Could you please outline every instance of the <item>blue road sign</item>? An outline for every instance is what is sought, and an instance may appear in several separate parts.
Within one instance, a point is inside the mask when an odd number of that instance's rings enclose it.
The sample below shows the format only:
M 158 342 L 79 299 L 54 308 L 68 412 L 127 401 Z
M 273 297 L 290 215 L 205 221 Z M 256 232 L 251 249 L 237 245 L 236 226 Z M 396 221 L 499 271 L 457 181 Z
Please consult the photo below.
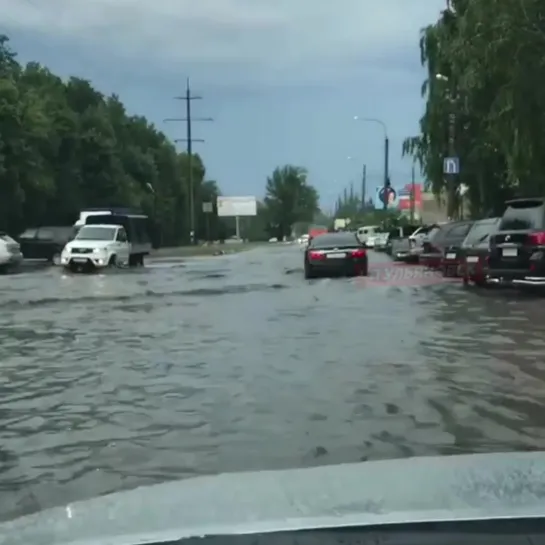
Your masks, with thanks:
M 444 160 L 443 166 L 443 170 L 444 174 L 459 174 L 459 168 L 460 166 L 458 157 L 445 157 Z

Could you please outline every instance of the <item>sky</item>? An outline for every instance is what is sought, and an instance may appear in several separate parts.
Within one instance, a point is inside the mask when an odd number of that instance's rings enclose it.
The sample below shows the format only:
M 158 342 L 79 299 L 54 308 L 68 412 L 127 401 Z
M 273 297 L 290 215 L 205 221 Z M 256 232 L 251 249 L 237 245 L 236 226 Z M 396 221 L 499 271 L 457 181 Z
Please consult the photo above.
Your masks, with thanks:
M 291 164 L 308 168 L 309 182 L 319 190 L 322 207 L 329 209 L 344 189 L 352 184 L 360 191 L 363 165 L 367 168 L 366 196 L 372 197 L 383 176 L 383 125 L 361 119 L 374 118 L 385 124 L 390 141 L 390 169 L 392 186 L 410 183 L 412 162 L 401 156 L 402 139 L 418 133 L 418 121 L 425 106 L 419 90 L 426 73 L 420 65 L 419 30 L 435 21 L 446 0 L 380 0 L 339 0 L 335 3 L 317 0 L 0 0 L 1 32 L 7 34 L 21 62 L 39 61 L 64 78 L 72 75 L 89 79 L 101 93 L 117 93 L 131 114 L 144 115 L 171 138 L 185 138 L 185 124 L 163 122 L 167 118 L 185 117 L 185 102 L 173 98 L 185 93 L 186 79 L 190 78 L 192 93 L 203 98 L 192 101 L 193 115 L 214 120 L 193 123 L 193 137 L 206 140 L 193 146 L 204 159 L 208 178 L 217 181 L 224 195 L 252 195 L 263 197 L 266 180 L 276 166 Z

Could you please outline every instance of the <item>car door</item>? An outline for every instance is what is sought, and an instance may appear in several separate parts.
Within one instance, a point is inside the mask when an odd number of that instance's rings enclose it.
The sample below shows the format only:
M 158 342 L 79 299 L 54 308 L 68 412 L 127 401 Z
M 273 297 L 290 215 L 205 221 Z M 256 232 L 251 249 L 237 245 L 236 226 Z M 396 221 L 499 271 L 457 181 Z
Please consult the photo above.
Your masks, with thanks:
M 118 259 L 124 263 L 129 261 L 130 251 L 130 245 L 128 241 L 128 237 L 125 228 L 120 228 L 117 233 L 116 238 L 116 245 L 118 249 L 117 251 Z

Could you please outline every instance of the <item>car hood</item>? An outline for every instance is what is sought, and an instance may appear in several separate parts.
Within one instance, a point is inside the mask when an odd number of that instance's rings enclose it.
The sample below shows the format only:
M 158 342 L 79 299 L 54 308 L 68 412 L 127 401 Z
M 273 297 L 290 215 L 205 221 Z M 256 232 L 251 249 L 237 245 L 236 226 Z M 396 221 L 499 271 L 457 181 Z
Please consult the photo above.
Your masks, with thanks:
M 200 477 L 117 493 L 48 510 L 0 525 L 0 544 L 13 545 L 131 545 L 209 535 L 248 534 L 300 529 L 393 524 L 411 522 L 491 519 L 495 518 L 542 517 L 545 498 L 545 453 L 509 453 L 429 457 L 339 465 L 296 470 L 237 473 Z
M 105 241 L 101 240 L 80 240 L 74 239 L 66 244 L 66 249 L 78 248 L 93 249 L 97 248 L 100 249 L 104 249 L 111 245 L 115 241 L 109 240 Z

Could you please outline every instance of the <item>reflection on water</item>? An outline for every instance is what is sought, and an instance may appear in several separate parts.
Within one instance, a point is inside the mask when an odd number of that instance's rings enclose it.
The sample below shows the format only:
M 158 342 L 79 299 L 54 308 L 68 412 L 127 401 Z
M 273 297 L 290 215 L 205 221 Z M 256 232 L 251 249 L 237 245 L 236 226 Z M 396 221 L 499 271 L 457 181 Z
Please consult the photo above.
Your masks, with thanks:
M 406 456 L 542 448 L 545 444 L 543 403 L 545 399 L 545 343 L 540 327 L 544 313 L 542 301 L 505 294 L 467 290 L 452 282 L 430 286 L 375 286 L 357 279 L 304 281 L 299 248 L 282 247 L 211 259 L 160 261 L 143 270 L 91 276 L 63 276 L 57 269 L 0 278 L 0 434 L 0 518 L 4 518 L 121 489 L 199 474 L 239 470 L 292 467 Z

